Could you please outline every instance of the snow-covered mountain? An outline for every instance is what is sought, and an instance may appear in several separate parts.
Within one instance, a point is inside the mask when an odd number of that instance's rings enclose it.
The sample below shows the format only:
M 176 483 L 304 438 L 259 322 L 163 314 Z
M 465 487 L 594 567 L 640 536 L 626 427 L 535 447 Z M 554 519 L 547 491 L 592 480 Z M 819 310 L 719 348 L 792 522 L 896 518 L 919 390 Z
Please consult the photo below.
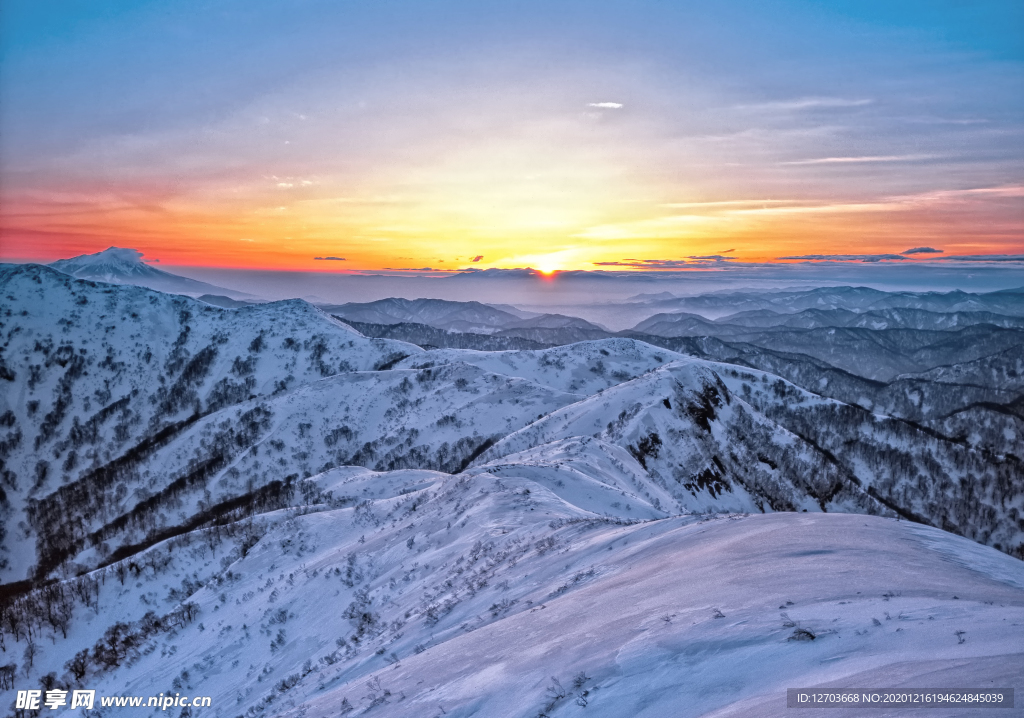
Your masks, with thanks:
M 205 294 L 197 297 L 199 300 L 211 305 L 231 309 L 236 309 L 260 303 L 260 302 L 237 300 L 221 295 L 215 295 Z
M 523 319 L 508 325 L 497 333 L 501 336 L 519 337 L 545 344 L 558 345 L 606 338 L 613 335 L 607 329 L 582 319 L 559 314 L 545 314 Z
M 49 264 L 52 268 L 76 278 L 106 283 L 135 285 L 169 293 L 196 296 L 204 294 L 229 295 L 235 299 L 252 299 L 249 295 L 177 275 L 158 269 L 142 261 L 143 254 L 138 249 L 111 247 L 98 253 L 59 260 Z
M 345 322 L 367 336 L 392 339 L 412 343 L 426 349 L 448 348 L 469 349 L 488 351 L 499 351 L 513 349 L 546 349 L 550 344 L 527 339 L 514 334 L 508 335 L 501 333 L 482 333 L 450 331 L 419 323 L 376 324 L 360 322 L 349 319 Z
M 955 312 L 988 312 L 1019 317 L 1024 315 L 1024 288 L 981 293 L 972 293 L 959 290 L 947 292 L 888 292 L 865 287 L 836 286 L 801 290 L 723 291 L 688 297 L 668 297 L 662 295 L 641 295 L 645 298 L 639 303 L 655 311 L 665 312 L 678 311 L 696 313 L 714 319 L 740 312 L 763 310 L 784 313 L 795 313 L 810 309 L 825 311 L 839 309 L 859 312 L 892 309 L 910 309 L 944 313 Z
M 340 305 L 320 305 L 322 310 L 348 321 L 388 325 L 404 323 L 422 324 L 443 330 L 489 334 L 505 327 L 522 321 L 522 316 L 478 302 L 459 302 L 435 299 L 414 299 L 390 298 L 366 303 L 351 303 Z
M 133 501 L 150 501 L 165 486 L 132 472 L 139 460 L 228 408 L 242 406 L 254 417 L 261 400 L 342 371 L 369 370 L 421 350 L 413 345 L 367 338 L 298 299 L 232 310 L 138 287 L 93 283 L 33 264 L 0 270 L 0 297 L 4 306 L 0 327 L 3 337 L 0 371 L 8 390 L 0 394 L 0 431 L 4 437 L 0 459 L 10 509 L 17 515 L 32 511 L 25 530 L 7 533 L 4 576 L 19 579 L 43 554 L 23 548 L 27 542 L 47 542 L 51 531 L 69 539 L 76 531 L 49 519 L 51 510 L 65 511 L 64 494 L 74 495 L 107 516 L 131 486 Z M 90 519 L 79 515 L 74 522 L 83 532 Z M 169 476 L 188 466 L 166 466 Z
M 505 716 L 771 714 L 789 687 L 845 684 L 919 687 L 948 673 L 977 686 L 1004 687 L 1024 672 L 1024 492 L 1019 423 L 990 400 L 1013 390 L 980 386 L 978 414 L 938 417 L 932 408 L 965 376 L 1011 377 L 1014 356 L 962 364 L 964 374 L 913 375 L 883 386 L 854 376 L 830 398 L 754 365 L 760 362 L 842 383 L 840 370 L 776 351 L 709 338 L 674 337 L 680 352 L 625 336 L 532 350 L 434 349 L 365 335 L 299 299 L 230 309 L 146 289 L 80 280 L 44 266 L 0 269 L 0 469 L 4 572 L 0 600 L 0 705 L 13 706 L 15 687 L 90 687 L 107 696 L 209 695 L 213 716 L 468 715 Z M 587 329 L 576 322 L 548 317 L 529 329 Z M 881 410 L 905 401 L 922 413 L 921 421 Z M 437 322 L 466 308 L 437 305 Z M 957 435 L 955 422 L 970 420 L 972 435 Z M 731 351 L 743 364 L 715 361 Z
M 757 330 L 721 325 L 691 314 L 685 321 L 693 320 L 704 327 L 704 336 L 663 337 L 638 332 L 606 333 L 602 336 L 627 336 L 639 341 L 691 356 L 753 368 L 774 374 L 816 394 L 910 421 L 958 441 L 998 454 L 1020 454 L 1016 447 L 1024 433 L 1020 380 L 1024 358 L 1018 334 L 990 325 L 949 326 L 947 332 L 910 330 L 822 328 L 815 332 L 780 327 Z M 364 334 L 412 342 L 428 349 L 445 348 L 485 350 L 538 349 L 570 343 L 574 330 L 545 329 L 544 342 L 509 335 L 519 330 L 512 329 L 493 334 L 448 332 L 421 324 L 353 324 Z M 801 317 L 770 312 L 750 312 L 770 318 Z M 743 337 L 730 336 L 721 329 L 747 332 Z M 818 316 L 836 316 L 838 312 L 816 312 Z M 779 342 L 772 336 L 775 330 L 780 332 Z M 724 339 L 706 334 L 726 334 Z M 901 316 L 914 311 L 897 310 Z
M 941 366 L 974 361 L 1013 348 L 1024 347 L 1024 329 L 1004 329 L 989 325 L 974 325 L 955 331 L 931 331 L 904 329 L 823 328 L 803 330 L 783 330 L 731 337 L 731 343 L 744 343 L 786 354 L 802 354 L 822 360 L 830 365 L 868 379 L 887 382 L 902 374 L 919 373 Z
M 520 311 L 512 307 L 500 308 L 473 301 L 452 301 L 436 299 L 406 299 L 390 298 L 366 303 L 350 303 L 342 305 L 318 305 L 322 310 L 349 322 L 371 325 L 423 325 L 448 332 L 522 338 L 544 344 L 561 344 L 608 337 L 612 334 L 604 328 L 579 318 L 557 314 L 540 314 Z
M 938 312 L 915 309 L 883 309 L 858 312 L 845 309 L 807 309 L 791 314 L 762 310 L 745 311 L 710 321 L 699 315 L 684 313 L 659 313 L 648 318 L 634 327 L 634 331 L 664 336 L 731 336 L 748 334 L 753 329 L 764 331 L 774 328 L 811 329 L 837 327 L 853 327 L 877 330 L 891 329 L 956 330 L 978 324 L 988 324 L 1003 328 L 1024 328 L 1024 317 L 1002 315 L 991 312 Z

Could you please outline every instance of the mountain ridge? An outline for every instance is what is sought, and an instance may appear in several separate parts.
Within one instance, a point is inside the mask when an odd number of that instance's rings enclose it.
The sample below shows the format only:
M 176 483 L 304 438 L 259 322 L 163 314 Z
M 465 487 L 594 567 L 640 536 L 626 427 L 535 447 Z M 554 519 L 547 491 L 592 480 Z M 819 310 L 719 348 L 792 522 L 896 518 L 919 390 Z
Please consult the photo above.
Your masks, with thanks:
M 854 375 L 813 356 L 710 337 L 611 336 L 541 348 L 523 337 L 453 332 L 422 324 L 348 323 L 299 299 L 227 309 L 187 297 L 80 279 L 36 265 L 0 270 L 0 514 L 4 585 L 0 595 L 0 643 L 6 655 L 0 701 L 15 711 L 15 687 L 94 688 L 101 695 L 210 695 L 214 714 L 231 716 L 440 715 L 654 715 L 746 714 L 778 705 L 786 687 L 828 685 L 863 677 L 912 685 L 938 675 L 1010 681 L 1024 669 L 1024 511 L 1021 397 L 1013 380 L 1023 367 L 1012 345 L 979 358 L 881 382 Z M 980 342 L 992 327 L 976 326 L 889 343 L 893 354 L 950 343 L 928 361 L 957 355 L 960 331 Z M 476 347 L 431 349 L 364 335 L 372 329 Z M 559 342 L 588 326 L 565 316 L 533 322 Z M 883 330 L 831 328 L 842 336 L 885 337 Z

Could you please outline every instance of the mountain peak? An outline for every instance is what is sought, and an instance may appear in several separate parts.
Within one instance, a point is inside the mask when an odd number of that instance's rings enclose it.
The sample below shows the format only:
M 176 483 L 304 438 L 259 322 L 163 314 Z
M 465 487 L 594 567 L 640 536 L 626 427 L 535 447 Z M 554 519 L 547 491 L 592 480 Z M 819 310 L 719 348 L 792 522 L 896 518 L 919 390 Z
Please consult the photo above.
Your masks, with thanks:
M 144 253 L 138 249 L 112 246 L 100 252 L 54 261 L 49 267 L 72 277 L 113 284 L 125 284 L 142 286 L 168 293 L 196 296 L 212 294 L 243 300 L 256 299 L 250 295 L 163 271 L 146 263 L 143 259 Z
M 100 252 L 56 261 L 49 266 L 57 270 L 78 278 L 85 278 L 120 283 L 130 278 L 166 276 L 167 273 L 149 266 L 142 260 L 143 252 L 132 248 L 110 247 Z
M 143 252 L 133 248 L 124 248 L 112 246 L 106 249 L 91 255 L 81 255 L 73 259 L 83 262 L 89 261 L 94 262 L 117 261 L 135 264 L 142 263 Z

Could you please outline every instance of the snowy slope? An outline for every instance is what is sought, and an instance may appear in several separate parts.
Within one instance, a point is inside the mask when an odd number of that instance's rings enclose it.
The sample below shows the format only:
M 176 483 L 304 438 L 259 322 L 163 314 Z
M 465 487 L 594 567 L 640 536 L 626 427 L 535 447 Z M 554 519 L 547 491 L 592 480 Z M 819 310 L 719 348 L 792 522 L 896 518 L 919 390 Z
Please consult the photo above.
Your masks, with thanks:
M 1006 350 L 969 362 L 941 366 L 915 376 L 913 375 L 904 378 L 918 378 L 941 384 L 970 384 L 991 387 L 998 387 L 1004 390 L 1018 392 L 1024 390 L 1024 350 L 1020 347 L 1012 347 Z
M 39 266 L 0 271 L 0 451 L 7 568 L 0 596 L 0 662 L 14 667 L 16 688 L 89 687 L 104 695 L 210 695 L 210 716 L 541 716 L 784 715 L 787 687 L 1012 687 L 1024 671 L 1024 563 L 1006 554 L 1022 555 L 1020 458 L 853 402 L 827 399 L 764 371 L 686 356 L 630 339 L 606 339 L 535 351 L 424 350 L 401 342 L 372 340 L 299 300 L 229 310 L 148 290 L 78 280 Z M 896 516 L 913 518 L 974 538 L 977 543 Z M 0 705 L 13 711 L 14 691 L 0 688 Z M 32 587 L 10 581 L 31 576 L 41 579 Z
M 635 378 L 672 361 L 682 359 L 683 355 L 630 339 L 605 339 L 561 346 L 537 351 L 481 351 L 450 349 L 439 349 L 411 356 L 396 364 L 396 368 L 418 368 L 453 362 L 465 362 L 494 373 L 523 378 L 554 389 L 588 396 L 605 389 Z
M 818 510 L 830 501 L 868 511 L 873 503 L 851 489 L 806 443 L 764 418 L 729 391 L 719 375 L 704 361 L 683 358 L 634 380 L 613 387 L 551 414 L 495 444 L 476 460 L 479 464 L 530 448 L 578 436 L 591 436 L 617 445 L 630 452 L 650 476 L 650 482 L 674 498 L 667 510 L 674 512 L 710 511 Z
M 403 360 L 398 366 L 435 366 L 444 361 L 467 362 L 494 371 L 591 397 L 544 417 L 492 447 L 476 463 L 579 436 L 595 437 L 625 449 L 638 459 L 649 477 L 636 492 L 666 510 L 830 510 L 889 513 L 894 510 L 1021 556 L 1024 535 L 1016 519 L 1024 512 L 1024 467 L 1015 453 L 1022 432 L 1013 416 L 994 412 L 948 419 L 935 428 L 870 412 L 871 400 L 853 393 L 854 404 L 827 400 L 766 372 L 686 357 L 633 340 L 612 339 L 535 351 L 481 352 L 439 349 Z M 948 394 L 920 383 L 907 389 L 919 413 L 932 414 L 931 402 Z
M 145 544 L 149 537 L 188 526 L 190 520 L 253 491 L 343 465 L 383 468 L 434 468 L 455 473 L 496 438 L 516 430 L 532 419 L 575 400 L 576 396 L 549 392 L 520 379 L 490 375 L 474 367 L 456 365 L 442 370 L 358 372 L 331 377 L 268 400 L 253 401 L 203 417 L 166 444 L 139 458 L 130 474 L 119 476 L 123 489 L 112 496 L 96 487 L 106 475 L 88 476 L 33 504 L 31 516 L 41 535 L 39 560 L 51 569 L 67 559 L 84 568 L 103 564 L 124 547 Z M 81 516 L 74 526 L 65 525 L 60 540 L 45 530 L 71 507 L 76 505 Z M 43 546 L 59 546 L 62 550 L 46 551 Z M 459 416 L 476 417 L 469 424 Z
M 372 472 L 337 468 L 309 481 L 325 491 L 301 510 L 270 513 L 216 536 L 209 532 L 150 549 L 122 586 L 112 566 L 97 589 L 96 609 L 79 606 L 67 637 L 39 643 L 32 676 L 51 671 L 60 676 L 69 657 L 100 642 L 112 619 L 126 623 L 119 636 L 140 636 L 105 664 L 89 659 L 79 682 L 105 695 L 154 695 L 164 692 L 212 697 L 211 715 L 564 716 L 695 716 L 709 713 L 783 715 L 787 686 L 924 687 L 948 671 L 964 687 L 1012 687 L 1024 669 L 1024 570 L 1019 561 L 943 532 L 889 519 L 837 514 L 720 515 L 716 519 L 672 518 L 637 523 L 596 514 L 555 495 L 538 480 L 487 474 L 458 477 L 423 471 Z M 174 613 L 183 600 L 191 603 L 191 619 Z M 162 622 L 142 618 L 147 611 L 172 617 Z
M 164 441 L 202 417 L 222 409 L 341 372 L 365 370 L 423 350 L 395 341 L 366 338 L 298 299 L 231 310 L 138 287 L 110 285 L 75 279 L 46 267 L 28 265 L 0 271 L 0 297 L 2 301 L 0 371 L 7 389 L 0 393 L 0 467 L 12 510 L 19 515 L 27 500 L 38 499 L 159 438 Z M 30 556 L 16 546 L 18 539 L 7 536 L 8 562 L 19 579 Z
M 592 513 L 628 519 L 643 519 L 664 518 L 667 512 L 654 507 L 673 504 L 671 495 L 652 482 L 646 471 L 629 452 L 613 444 L 589 437 L 575 437 L 531 448 L 496 459 L 466 471 L 466 476 L 473 477 L 485 474 L 496 477 L 530 479 L 565 501 Z

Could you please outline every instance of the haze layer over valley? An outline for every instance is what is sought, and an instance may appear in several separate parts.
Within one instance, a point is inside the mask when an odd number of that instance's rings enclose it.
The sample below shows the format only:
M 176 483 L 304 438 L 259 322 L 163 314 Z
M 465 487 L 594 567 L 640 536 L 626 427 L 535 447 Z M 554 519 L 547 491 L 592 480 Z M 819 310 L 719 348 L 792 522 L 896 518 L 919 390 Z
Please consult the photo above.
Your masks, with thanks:
M 135 270 L 128 255 L 116 271 L 81 279 L 81 265 L 0 267 L 0 471 L 2 511 L 0 657 L 15 674 L 0 700 L 12 709 L 16 685 L 87 686 L 107 695 L 208 694 L 214 715 L 485 715 L 490 716 L 779 715 L 787 687 L 834 685 L 1011 687 L 1024 672 L 1024 290 L 919 292 L 836 286 L 632 296 L 585 317 L 506 303 L 390 298 L 369 302 L 262 301 Z M 138 286 L 158 280 L 177 295 Z

